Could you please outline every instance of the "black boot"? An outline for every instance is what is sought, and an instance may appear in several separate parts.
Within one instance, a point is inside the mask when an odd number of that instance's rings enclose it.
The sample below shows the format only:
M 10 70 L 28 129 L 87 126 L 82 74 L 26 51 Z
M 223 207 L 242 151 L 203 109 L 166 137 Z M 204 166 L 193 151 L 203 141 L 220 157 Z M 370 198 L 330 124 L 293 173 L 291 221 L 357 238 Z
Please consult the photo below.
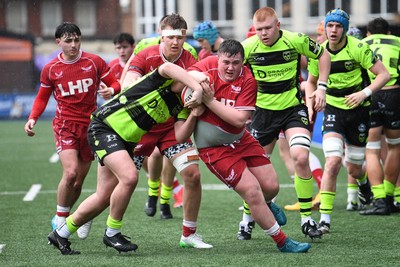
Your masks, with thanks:
M 372 207 L 368 209 L 360 211 L 360 215 L 390 215 L 390 208 L 387 202 L 387 199 L 385 198 L 379 198 L 374 201 Z
M 392 196 L 386 196 L 386 200 L 388 205 L 390 209 L 390 212 L 393 213 L 400 213 L 400 207 L 399 205 L 395 205 L 394 202 L 394 197 Z

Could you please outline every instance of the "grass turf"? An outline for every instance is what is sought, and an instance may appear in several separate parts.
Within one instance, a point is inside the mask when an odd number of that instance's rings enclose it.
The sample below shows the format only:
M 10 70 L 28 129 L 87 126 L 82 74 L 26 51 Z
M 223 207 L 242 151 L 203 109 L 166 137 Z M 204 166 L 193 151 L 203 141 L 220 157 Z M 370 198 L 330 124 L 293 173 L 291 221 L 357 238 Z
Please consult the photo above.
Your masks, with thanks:
M 54 151 L 54 147 L 50 121 L 39 121 L 35 129 L 37 133 L 33 138 L 27 137 L 23 130 L 25 121 L 0 121 L 0 145 L 1 149 L 0 170 L 0 230 L 0 266 L 322 266 L 399 266 L 400 256 L 398 249 L 399 215 L 367 217 L 361 216 L 356 212 L 346 212 L 346 176 L 343 169 L 340 174 L 331 225 L 331 233 L 313 242 L 310 251 L 305 254 L 286 254 L 278 252 L 273 241 L 257 225 L 250 241 L 236 241 L 236 234 L 242 214 L 237 208 L 243 203 L 236 193 L 227 189 L 201 164 L 203 188 L 203 195 L 197 231 L 203 236 L 204 241 L 212 244 L 214 248 L 207 250 L 186 249 L 178 247 L 181 233 L 182 209 L 172 209 L 174 219 L 165 221 L 159 218 L 159 212 L 153 217 L 147 217 L 143 211 L 146 198 L 146 177 L 142 172 L 139 184 L 132 198 L 124 220 L 123 233 L 131 237 L 139 247 L 136 253 L 120 254 L 112 248 L 105 248 L 102 242 L 107 212 L 105 212 L 95 219 L 89 237 L 85 240 L 79 240 L 75 234 L 71 239 L 73 249 L 80 250 L 82 254 L 73 256 L 62 256 L 59 251 L 47 245 L 47 236 L 50 231 L 50 220 L 54 213 L 56 202 L 56 190 L 61 174 L 60 163 L 52 164 L 47 161 Z M 278 205 L 292 204 L 296 201 L 295 192 L 284 166 L 278 157 L 278 153 L 274 152 L 272 159 L 279 176 L 281 187 L 277 200 Z M 288 223 L 282 229 L 287 235 L 296 240 L 304 242 L 311 241 L 302 235 L 300 227 L 300 216 L 298 212 L 286 212 Z M 79 202 L 92 193 L 96 185 L 96 169 L 94 163 L 84 185 L 84 190 Z M 42 189 L 33 201 L 26 202 L 22 199 L 33 184 L 42 184 Z M 313 152 L 322 160 L 322 150 L 313 147 Z M 319 220 L 319 212 L 313 211 L 314 220 Z

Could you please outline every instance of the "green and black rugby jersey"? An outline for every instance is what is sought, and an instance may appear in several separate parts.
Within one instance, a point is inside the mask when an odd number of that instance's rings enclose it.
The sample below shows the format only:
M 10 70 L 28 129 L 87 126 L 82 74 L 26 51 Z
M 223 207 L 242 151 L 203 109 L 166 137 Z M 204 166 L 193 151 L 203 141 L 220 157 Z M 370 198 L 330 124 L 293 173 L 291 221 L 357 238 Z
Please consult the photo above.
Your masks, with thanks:
M 400 71 L 399 67 L 400 59 L 400 38 L 396 36 L 392 35 L 382 34 L 373 34 L 363 39 L 370 47 L 373 52 L 382 62 L 391 75 L 391 79 L 389 81 L 385 86 L 400 85 Z M 376 76 L 372 72 L 368 71 L 371 80 L 374 80 Z
M 121 138 L 128 142 L 132 142 L 137 143 L 145 133 L 149 131 L 155 124 L 159 124 L 165 122 L 174 115 L 178 119 L 186 119 L 188 116 L 188 110 L 184 108 L 179 95 L 171 91 L 171 85 L 174 81 L 164 77 L 159 74 L 158 69 L 156 69 L 141 78 L 125 88 L 117 95 L 97 109 L 92 115 L 92 120 L 100 121 L 112 128 Z
M 256 34 L 242 42 L 245 52 L 245 62 L 250 65 L 252 72 L 258 83 L 258 88 L 256 106 L 270 110 L 283 110 L 298 105 L 303 102 L 300 91 L 300 61 L 301 55 L 311 58 L 318 59 L 322 54 L 324 49 L 312 39 L 301 33 L 297 33 L 281 30 L 279 39 L 270 47 L 263 44 Z
M 337 51 L 330 51 L 327 47 L 328 41 L 326 41 L 322 44 L 331 55 L 331 69 L 328 81 L 328 88 L 326 92 L 326 103 L 332 106 L 345 110 L 352 109 L 345 104 L 345 96 L 364 89 L 370 82 L 367 72 L 375 63 L 377 59 L 374 55 L 368 44 L 357 39 L 351 36 L 347 36 L 346 44 L 343 48 Z M 318 70 L 318 61 L 314 60 L 309 60 L 308 69 L 309 73 L 315 77 L 319 77 Z M 360 105 L 365 106 L 369 106 L 370 104 L 369 97 Z

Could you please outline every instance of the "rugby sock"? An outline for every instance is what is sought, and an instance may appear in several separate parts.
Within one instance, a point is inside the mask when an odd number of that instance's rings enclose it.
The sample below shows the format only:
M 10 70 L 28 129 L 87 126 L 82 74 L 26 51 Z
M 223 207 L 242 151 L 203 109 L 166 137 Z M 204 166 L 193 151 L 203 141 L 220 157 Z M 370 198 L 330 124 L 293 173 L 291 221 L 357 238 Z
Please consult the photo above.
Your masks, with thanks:
M 284 244 L 286 239 L 286 235 L 285 234 L 280 228 L 278 223 L 276 221 L 275 223 L 271 228 L 264 230 L 266 234 L 267 234 L 272 237 L 272 238 L 277 245 L 281 248 Z
M 76 232 L 79 227 L 78 225 L 77 227 L 73 221 L 72 216 L 68 216 L 66 219 L 65 224 L 63 224 L 60 228 L 56 229 L 57 234 L 61 237 L 64 238 L 68 238 L 70 237 L 72 233 Z
M 321 213 L 320 222 L 324 221 L 329 224 L 330 224 L 331 220 L 330 215 L 331 214 Z
M 151 196 L 157 196 L 158 198 L 160 185 L 160 180 L 159 178 L 156 180 L 148 179 L 148 187 L 149 187 L 148 191 L 148 195 Z
M 321 185 L 321 183 L 323 172 L 322 167 L 319 159 L 310 151 L 309 155 L 310 167 L 312 174 L 312 175 L 318 186 L 319 189 Z
M 173 194 L 174 194 L 178 193 L 180 191 L 183 186 L 179 183 L 179 180 L 175 177 L 174 176 L 173 186 L 173 190 L 172 188 Z
M 324 191 L 320 191 L 321 195 L 321 197 L 320 212 L 322 217 L 322 214 L 332 214 L 333 204 L 335 197 L 336 193 L 334 192 Z M 322 219 L 321 220 L 322 222 Z
M 57 204 L 56 217 L 56 224 L 58 228 L 60 226 L 65 222 L 66 218 L 70 215 L 70 207 L 66 207 L 58 205 Z
M 358 178 L 356 179 L 358 184 L 361 185 L 363 185 L 367 183 L 367 179 L 368 177 L 366 172 L 362 178 Z
M 347 186 L 347 200 L 348 204 L 350 202 L 356 203 L 358 198 L 358 186 L 359 185 L 355 184 L 348 183 Z
M 381 199 L 386 197 L 385 189 L 384 184 L 378 184 L 380 185 L 375 185 L 371 186 L 371 190 L 373 194 L 375 200 L 376 199 Z
M 109 237 L 115 236 L 117 234 L 121 232 L 122 224 L 122 220 L 116 220 L 114 219 L 109 215 L 107 219 L 107 224 L 106 235 Z
M 312 201 L 313 189 L 313 181 L 311 176 L 307 179 L 300 178 L 297 174 L 295 174 L 294 183 L 295 189 L 300 205 L 300 213 L 302 218 L 311 216 Z
M 400 187 L 396 187 L 394 191 L 394 198 L 397 203 L 400 203 Z
M 160 204 L 169 204 L 172 194 L 172 186 L 166 186 L 163 182 L 161 188 L 160 200 Z
M 191 221 L 183 220 L 182 228 L 183 232 L 183 236 L 188 237 L 190 235 L 195 233 L 197 228 L 197 222 L 195 221 Z
M 389 196 L 393 196 L 395 191 L 395 185 L 393 184 L 389 181 L 385 179 L 383 183 L 384 187 L 385 195 Z
M 243 210 L 242 221 L 247 223 L 255 221 L 254 220 L 252 216 L 251 213 L 249 206 L 247 202 L 243 201 Z
M 79 226 L 77 226 L 73 220 L 72 216 L 68 216 L 66 219 L 66 224 L 68 228 L 68 229 L 71 234 L 76 232 L 78 230 Z

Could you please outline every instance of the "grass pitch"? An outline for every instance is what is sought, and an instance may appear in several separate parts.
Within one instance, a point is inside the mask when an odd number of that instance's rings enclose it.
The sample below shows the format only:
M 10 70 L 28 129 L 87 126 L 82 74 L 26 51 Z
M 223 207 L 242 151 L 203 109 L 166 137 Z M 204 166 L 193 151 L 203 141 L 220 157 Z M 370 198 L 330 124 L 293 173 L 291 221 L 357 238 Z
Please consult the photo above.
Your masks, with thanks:
M 237 209 L 243 203 L 235 192 L 228 190 L 201 164 L 203 188 L 203 195 L 197 231 L 203 236 L 204 241 L 212 244 L 214 248 L 207 250 L 185 249 L 179 247 L 182 219 L 182 209 L 172 209 L 174 219 L 165 221 L 160 219 L 158 213 L 152 218 L 145 215 L 143 210 L 146 199 L 146 177 L 142 172 L 139 184 L 132 198 L 124 220 L 123 233 L 131 237 L 139 247 L 136 253 L 120 254 L 112 248 L 105 248 L 102 242 L 105 226 L 107 211 L 96 218 L 89 236 L 86 240 L 79 240 L 76 235 L 71 237 L 72 247 L 81 251 L 81 255 L 63 256 L 55 249 L 47 244 L 47 236 L 50 231 L 50 220 L 54 214 L 56 203 L 56 190 L 61 174 L 60 163 L 52 164 L 47 161 L 54 151 L 54 145 L 50 121 L 39 121 L 36 127 L 36 137 L 28 138 L 22 129 L 26 121 L 0 121 L 0 254 L 0 266 L 245 266 L 400 266 L 400 255 L 398 241 L 400 221 L 399 215 L 367 217 L 361 216 L 356 212 L 346 212 L 346 176 L 343 169 L 340 174 L 331 225 L 331 233 L 313 242 L 310 251 L 305 254 L 283 254 L 277 250 L 272 240 L 257 225 L 250 241 L 236 241 L 236 232 L 243 213 Z M 284 166 L 275 152 L 272 159 L 279 176 L 281 187 L 277 200 L 278 205 L 292 204 L 296 201 L 295 192 Z M 287 235 L 296 240 L 304 242 L 311 241 L 302 235 L 300 227 L 300 216 L 298 212 L 286 212 L 288 223 L 281 228 Z M 94 163 L 84 185 L 81 201 L 95 190 L 96 182 L 96 169 Z M 40 191 L 32 201 L 23 200 L 30 188 L 36 184 L 41 185 Z M 321 159 L 323 159 L 321 150 L 313 147 L 313 152 Z M 313 211 L 314 220 L 319 220 L 319 212 Z

